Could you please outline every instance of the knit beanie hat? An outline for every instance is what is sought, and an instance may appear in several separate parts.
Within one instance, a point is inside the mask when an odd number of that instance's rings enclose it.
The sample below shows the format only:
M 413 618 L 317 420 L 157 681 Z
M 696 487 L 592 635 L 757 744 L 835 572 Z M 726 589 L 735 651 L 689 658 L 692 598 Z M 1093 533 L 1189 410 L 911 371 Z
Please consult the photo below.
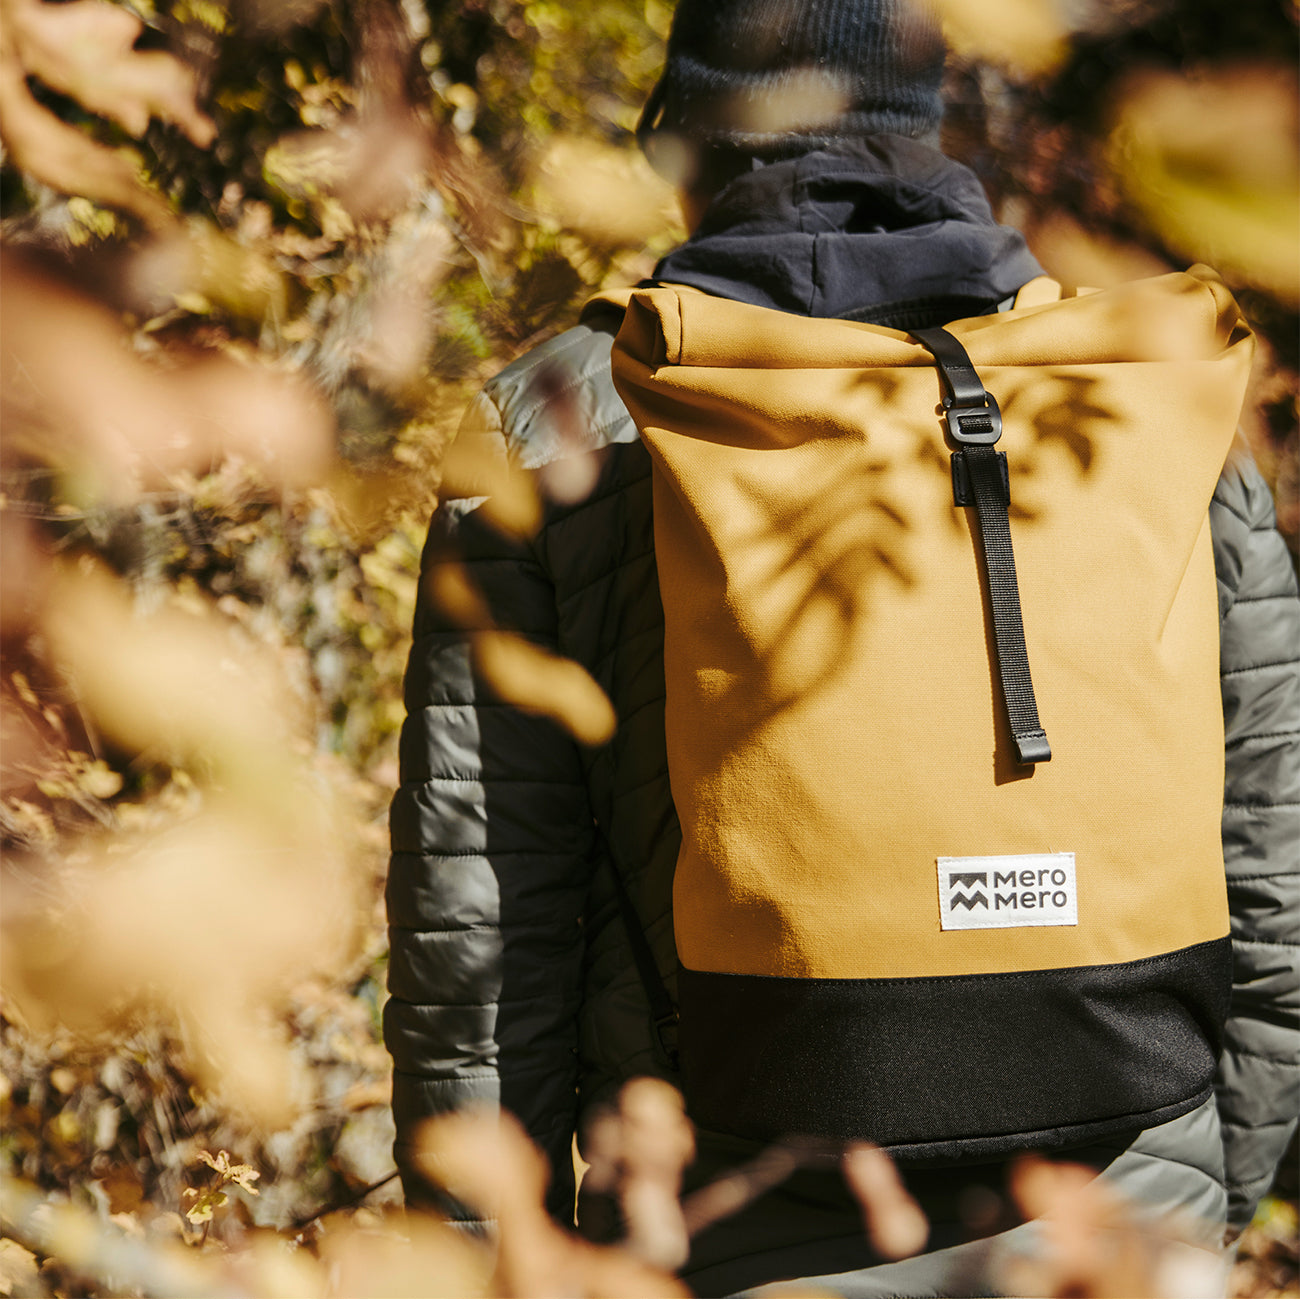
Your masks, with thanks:
M 665 69 L 644 110 L 637 133 L 653 165 L 666 172 L 677 171 L 683 145 L 738 150 L 756 157 L 773 158 L 807 151 L 847 137 L 886 133 L 917 137 L 935 133 L 942 113 L 940 90 L 945 52 L 938 19 L 926 0 L 680 0 L 670 29 Z

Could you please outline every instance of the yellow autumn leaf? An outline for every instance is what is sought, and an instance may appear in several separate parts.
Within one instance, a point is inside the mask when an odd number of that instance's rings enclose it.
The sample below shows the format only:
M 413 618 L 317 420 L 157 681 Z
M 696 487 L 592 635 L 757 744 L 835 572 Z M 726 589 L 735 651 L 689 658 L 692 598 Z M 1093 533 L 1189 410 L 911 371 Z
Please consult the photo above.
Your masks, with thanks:
M 578 663 L 545 650 L 510 632 L 495 631 L 478 633 L 471 642 L 475 664 L 483 678 L 500 698 L 524 711 L 552 718 L 584 745 L 597 746 L 609 741 L 616 727 L 616 714 L 605 692 Z
M 231 1165 L 227 1172 L 228 1180 L 237 1185 L 250 1194 L 256 1196 L 260 1194 L 259 1190 L 252 1186 L 253 1182 L 261 1177 L 259 1171 L 247 1164 Z
M 1061 63 L 1067 50 L 1066 33 L 1056 5 L 1050 0 L 935 0 L 942 21 L 946 39 L 953 50 L 966 57 L 997 64 L 1013 72 L 1033 76 L 1049 73 Z
M 1186 260 L 1205 262 L 1229 279 L 1242 281 L 1300 302 L 1300 91 L 1293 69 L 1268 64 L 1243 64 L 1174 74 L 1145 73 L 1129 80 L 1121 90 L 1109 144 L 1109 159 L 1126 192 L 1160 236 Z
M 87 766 L 80 777 L 80 787 L 93 797 L 104 800 L 110 799 L 120 792 L 123 786 L 123 778 L 121 774 L 111 769 L 101 759 Z
M 425 578 L 426 590 L 433 603 L 462 628 L 473 630 L 490 629 L 495 625 L 486 601 L 473 582 L 465 565 L 455 561 L 445 561 L 431 566 Z
M 223 1173 L 227 1163 L 227 1153 L 222 1149 L 216 1158 L 204 1148 L 197 1153 L 200 1160 L 218 1173 Z
M 194 1204 L 185 1211 L 185 1217 L 192 1224 L 197 1225 L 209 1222 L 213 1219 L 215 1210 L 226 1205 L 230 1199 L 226 1193 L 218 1189 L 210 1189 L 201 1191 L 188 1187 L 185 1191 L 185 1196 L 194 1198 Z
M 676 190 L 650 167 L 642 153 L 583 138 L 564 136 L 552 142 L 535 177 L 537 202 L 542 210 L 565 229 L 574 231 L 598 246 L 639 247 L 679 220 Z
M 486 497 L 479 514 L 503 532 L 523 536 L 532 536 L 541 524 L 541 505 L 531 476 L 510 463 L 489 436 L 483 436 L 477 429 L 462 429 L 448 450 L 443 463 L 441 495 L 445 497 Z

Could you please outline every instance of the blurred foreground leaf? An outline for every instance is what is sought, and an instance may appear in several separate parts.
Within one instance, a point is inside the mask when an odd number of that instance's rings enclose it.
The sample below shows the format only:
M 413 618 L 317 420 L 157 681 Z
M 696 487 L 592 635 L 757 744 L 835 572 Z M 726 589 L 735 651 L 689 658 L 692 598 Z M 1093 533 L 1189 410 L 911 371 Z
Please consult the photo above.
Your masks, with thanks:
M 133 49 L 143 29 L 138 17 L 106 0 L 78 0 L 56 5 L 39 0 L 2 0 L 0 7 L 0 132 L 17 166 L 56 189 L 127 210 L 154 226 L 167 222 L 170 208 L 160 194 L 143 182 L 139 157 L 100 144 L 44 107 L 30 92 L 26 79 L 35 77 L 50 89 L 69 96 L 89 112 L 116 122 L 130 136 L 140 138 L 155 117 L 178 126 L 200 148 L 213 143 L 215 123 L 195 105 L 196 81 L 192 70 L 168 53 Z
M 1197 69 L 1186 75 L 1146 73 L 1128 82 L 1119 99 L 1111 145 L 1111 160 L 1130 197 L 1169 245 L 1190 260 L 1206 262 L 1225 276 L 1269 291 L 1294 304 L 1300 302 L 1300 85 L 1294 71 L 1271 63 Z
M 934 0 L 944 24 L 945 36 L 951 48 L 962 56 L 1002 66 L 1017 75 L 1041 75 L 1051 72 L 1062 60 L 1067 52 L 1066 31 L 1057 5 L 1050 0 Z

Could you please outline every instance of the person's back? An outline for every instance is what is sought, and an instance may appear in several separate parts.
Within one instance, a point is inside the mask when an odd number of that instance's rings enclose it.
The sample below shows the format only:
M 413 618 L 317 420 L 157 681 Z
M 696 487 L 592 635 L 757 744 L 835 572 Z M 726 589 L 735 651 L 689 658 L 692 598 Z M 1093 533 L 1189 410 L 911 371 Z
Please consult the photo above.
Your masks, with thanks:
M 550 505 L 536 537 L 512 540 L 486 521 L 478 498 L 444 501 L 434 522 L 426 564 L 464 563 L 500 623 L 577 660 L 609 694 L 620 723 L 607 747 L 584 751 L 550 722 L 497 704 L 474 678 L 466 631 L 422 599 L 407 691 L 412 713 L 403 742 L 403 786 L 394 803 L 389 903 L 394 943 L 385 1031 L 396 1062 L 394 1106 L 409 1197 L 420 1197 L 407 1146 L 420 1117 L 486 1098 L 517 1112 L 555 1166 L 551 1210 L 563 1220 L 572 1204 L 568 1147 L 581 1118 L 638 1073 L 677 1078 L 658 1039 L 655 1000 L 676 990 L 670 890 L 681 835 L 669 787 L 663 720 L 663 625 L 655 567 L 649 459 L 611 383 L 608 353 L 619 315 L 598 308 L 581 325 L 507 368 L 477 402 L 462 434 L 532 470 L 572 452 L 576 442 L 600 454 L 600 478 L 585 501 Z M 661 263 L 656 278 L 788 312 L 919 328 L 998 309 L 1039 270 L 1017 234 L 995 223 L 976 179 L 922 140 L 937 128 L 940 57 L 935 29 L 886 5 L 806 5 L 758 66 L 741 43 L 755 5 L 683 5 L 676 16 L 667 73 L 646 122 L 652 139 L 670 131 L 698 149 L 697 200 L 716 187 L 691 240 Z M 1294 1079 L 1294 948 L 1274 899 L 1294 869 L 1284 806 L 1300 771 L 1294 648 L 1300 617 L 1288 561 L 1269 523 L 1271 505 L 1253 467 L 1239 462 L 1226 470 L 1211 510 L 1219 577 L 1229 786 L 1225 831 L 1239 968 L 1220 1098 L 1168 1124 L 1073 1152 L 1158 1210 L 1187 1209 L 1211 1226 L 1248 1213 L 1284 1146 Z M 920 1294 L 969 1287 L 983 1250 L 944 1251 L 978 1232 L 965 1220 L 975 1188 L 1001 1189 L 1002 1165 L 908 1172 L 934 1223 L 929 1256 L 882 1267 L 863 1237 L 860 1213 L 836 1168 L 807 1167 L 739 1215 L 700 1236 L 685 1276 L 702 1293 L 733 1291 L 780 1277 L 853 1273 L 832 1284 L 852 1294 Z M 761 104 L 812 66 L 843 77 L 839 102 L 820 96 L 820 120 L 807 132 L 760 130 L 733 113 Z M 692 1186 L 756 1154 L 753 1143 L 702 1133 Z M 647 937 L 665 994 L 641 974 L 615 872 Z M 603 1205 L 583 1197 L 578 1218 L 595 1230 Z

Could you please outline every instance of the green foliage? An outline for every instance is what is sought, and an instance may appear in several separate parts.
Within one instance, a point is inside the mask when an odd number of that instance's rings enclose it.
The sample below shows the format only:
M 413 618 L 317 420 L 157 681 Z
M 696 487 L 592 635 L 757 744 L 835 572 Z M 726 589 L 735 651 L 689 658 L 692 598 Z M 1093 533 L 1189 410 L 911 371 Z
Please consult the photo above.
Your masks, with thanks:
M 647 0 L 643 5 L 620 0 L 577 0 L 573 3 L 530 0 L 479 6 L 430 4 L 431 40 L 425 51 L 425 65 L 433 68 L 432 83 L 446 104 L 463 109 L 460 121 L 491 154 L 504 158 L 517 179 L 537 149 L 554 134 L 579 129 L 620 143 L 635 126 L 641 106 L 662 64 L 662 42 L 666 37 L 672 9 L 660 0 Z M 472 98 L 454 93 L 458 84 L 474 91 Z

